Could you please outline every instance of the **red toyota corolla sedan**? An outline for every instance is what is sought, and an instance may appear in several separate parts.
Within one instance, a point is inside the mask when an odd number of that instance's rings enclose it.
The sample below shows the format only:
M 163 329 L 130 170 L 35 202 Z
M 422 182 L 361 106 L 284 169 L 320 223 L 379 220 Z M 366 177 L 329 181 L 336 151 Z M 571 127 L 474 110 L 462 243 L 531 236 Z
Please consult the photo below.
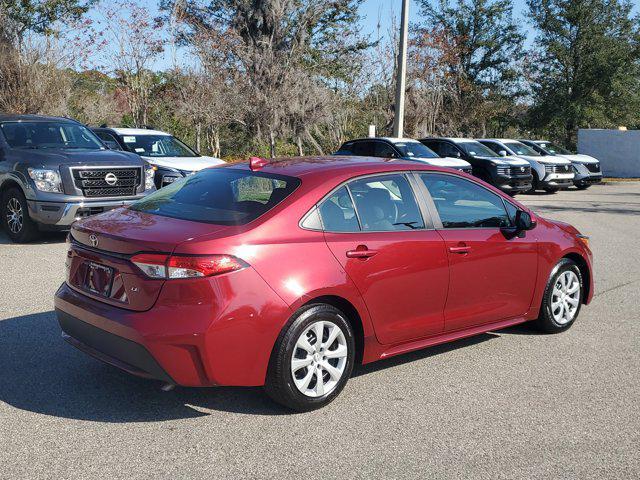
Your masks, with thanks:
M 514 200 L 476 178 L 463 173 L 402 160 L 333 157 L 287 159 L 270 162 L 262 160 L 207 169 L 156 192 L 134 204 L 75 223 L 69 237 L 67 279 L 56 294 L 55 305 L 64 338 L 79 349 L 134 374 L 184 386 L 264 386 L 271 398 L 300 412 L 320 407 L 334 399 L 345 385 L 356 362 L 364 363 L 532 320 L 546 333 L 566 330 L 593 296 L 592 256 L 586 238 L 570 225 L 540 218 Z

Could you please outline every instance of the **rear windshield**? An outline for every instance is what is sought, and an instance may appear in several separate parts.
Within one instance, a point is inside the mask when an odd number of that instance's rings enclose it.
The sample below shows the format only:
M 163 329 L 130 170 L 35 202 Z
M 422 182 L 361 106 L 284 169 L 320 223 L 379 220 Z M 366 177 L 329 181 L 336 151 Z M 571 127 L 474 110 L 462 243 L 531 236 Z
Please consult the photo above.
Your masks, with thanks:
M 257 218 L 277 205 L 296 189 L 300 182 L 299 178 L 224 168 L 215 168 L 203 170 L 153 193 L 132 205 L 131 209 L 152 214 L 194 221 L 224 225 L 243 225 Z

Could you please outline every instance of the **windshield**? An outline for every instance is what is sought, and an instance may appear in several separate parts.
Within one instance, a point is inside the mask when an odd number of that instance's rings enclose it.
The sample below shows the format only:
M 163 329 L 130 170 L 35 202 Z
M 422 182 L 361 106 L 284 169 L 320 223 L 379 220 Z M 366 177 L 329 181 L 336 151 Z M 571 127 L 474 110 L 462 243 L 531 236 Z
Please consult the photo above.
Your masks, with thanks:
M 142 156 L 158 158 L 163 157 L 190 157 L 188 158 L 198 157 L 199 155 L 183 143 L 174 137 L 169 135 L 161 135 L 145 134 L 143 135 L 122 135 L 122 138 L 128 150 Z
M 538 145 L 551 154 L 569 155 L 573 153 L 570 151 L 553 143 L 549 142 L 537 142 Z
M 152 214 L 200 222 L 224 225 L 244 225 L 270 210 L 286 198 L 300 184 L 300 180 L 292 177 L 225 168 L 204 169 L 193 175 L 180 180 L 149 195 L 132 205 L 131 209 Z
M 44 121 L 30 122 L 6 122 L 0 123 L 0 128 L 7 142 L 11 148 L 37 149 L 72 149 L 105 150 L 104 146 L 96 136 L 87 128 L 79 124 L 67 122 Z
M 518 142 L 505 142 L 505 145 L 510 149 L 517 155 L 540 156 L 540 153 L 537 152 L 532 148 L 522 143 Z
M 438 156 L 435 152 L 419 142 L 398 142 L 393 145 L 399 150 L 403 157 L 411 157 L 434 158 L 438 158 Z
M 467 142 L 456 142 L 456 145 L 464 150 L 467 154 L 472 156 L 491 157 L 497 157 L 496 153 L 487 147 L 478 142 L 472 141 Z

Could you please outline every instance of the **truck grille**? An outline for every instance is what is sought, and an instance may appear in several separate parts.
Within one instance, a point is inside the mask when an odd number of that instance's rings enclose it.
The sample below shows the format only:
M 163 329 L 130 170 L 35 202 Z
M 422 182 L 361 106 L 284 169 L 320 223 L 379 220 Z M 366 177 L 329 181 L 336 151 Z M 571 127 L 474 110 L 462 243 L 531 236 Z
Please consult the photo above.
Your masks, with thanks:
M 529 166 L 516 167 L 512 166 L 511 167 L 505 166 L 501 166 L 496 168 L 499 175 L 512 176 L 516 177 L 519 176 L 529 176 L 531 173 L 531 167 Z
M 572 170 L 572 165 L 545 165 L 545 169 L 546 173 L 570 173 L 574 170 Z
M 590 172 L 595 173 L 599 173 L 600 171 L 600 164 L 598 163 L 594 163 L 596 164 L 585 164 L 585 165 Z
M 93 198 L 98 197 L 107 197 L 134 196 L 141 181 L 141 168 L 95 168 L 73 169 L 73 178 L 75 186 L 82 191 L 84 196 Z

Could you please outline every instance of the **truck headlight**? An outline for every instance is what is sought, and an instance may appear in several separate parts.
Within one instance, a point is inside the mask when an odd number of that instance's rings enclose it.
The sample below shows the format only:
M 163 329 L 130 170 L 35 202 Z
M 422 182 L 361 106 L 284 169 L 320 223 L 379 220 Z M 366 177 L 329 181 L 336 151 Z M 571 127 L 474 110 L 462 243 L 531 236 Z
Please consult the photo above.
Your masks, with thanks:
M 28 168 L 28 174 L 34 182 L 37 190 L 44 192 L 55 193 L 63 193 L 62 183 L 59 171 L 56 169 L 44 169 Z
M 153 166 L 149 166 L 145 168 L 145 190 L 150 190 L 154 188 L 155 184 L 154 180 L 155 174 L 157 167 Z

